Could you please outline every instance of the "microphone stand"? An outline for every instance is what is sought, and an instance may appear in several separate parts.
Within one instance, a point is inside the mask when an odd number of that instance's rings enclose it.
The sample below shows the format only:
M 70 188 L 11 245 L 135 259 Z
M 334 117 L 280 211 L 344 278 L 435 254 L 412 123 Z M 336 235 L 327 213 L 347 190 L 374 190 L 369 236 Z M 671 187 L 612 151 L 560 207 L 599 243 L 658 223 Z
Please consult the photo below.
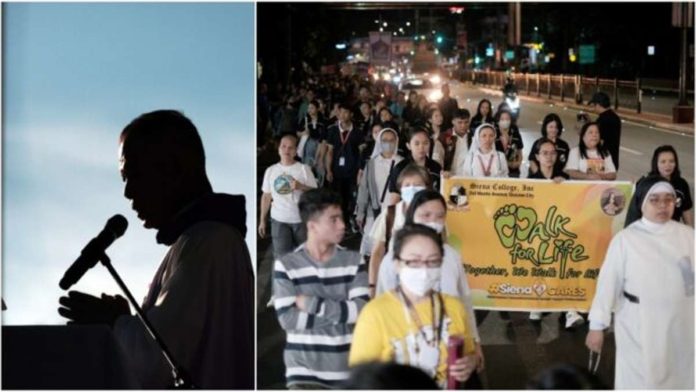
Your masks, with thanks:
M 103 252 L 99 260 L 108 270 L 128 299 L 130 303 L 134 308 L 138 317 L 148 333 L 155 341 L 160 348 L 161 352 L 171 369 L 174 385 L 174 389 L 192 389 L 195 387 L 184 369 L 176 363 L 172 355 L 163 340 L 151 324 L 133 296 L 112 265 L 109 257 Z

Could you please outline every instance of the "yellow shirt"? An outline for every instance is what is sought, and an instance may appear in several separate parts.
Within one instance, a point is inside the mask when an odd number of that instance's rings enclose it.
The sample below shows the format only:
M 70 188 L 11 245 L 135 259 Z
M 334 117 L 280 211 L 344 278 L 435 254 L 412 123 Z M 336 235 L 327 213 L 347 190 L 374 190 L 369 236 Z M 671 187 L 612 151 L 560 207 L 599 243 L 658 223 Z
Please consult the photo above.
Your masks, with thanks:
M 423 335 L 433 337 L 432 309 L 431 300 L 421 301 L 414 306 L 422 324 L 421 331 L 417 326 L 415 320 L 406 315 L 406 308 L 395 291 L 389 291 L 375 298 L 366 305 L 361 312 L 354 330 L 348 365 L 353 366 L 361 363 L 374 361 L 391 362 L 416 366 L 416 347 L 422 347 L 426 344 Z M 442 294 L 445 312 L 439 350 L 439 358 L 435 376 L 436 383 L 443 384 L 447 378 L 447 346 L 450 336 L 457 335 L 464 337 L 465 344 L 464 351 L 468 354 L 475 352 L 474 340 L 467 326 L 466 314 L 464 306 L 458 298 Z M 428 373 L 428 369 L 423 369 Z

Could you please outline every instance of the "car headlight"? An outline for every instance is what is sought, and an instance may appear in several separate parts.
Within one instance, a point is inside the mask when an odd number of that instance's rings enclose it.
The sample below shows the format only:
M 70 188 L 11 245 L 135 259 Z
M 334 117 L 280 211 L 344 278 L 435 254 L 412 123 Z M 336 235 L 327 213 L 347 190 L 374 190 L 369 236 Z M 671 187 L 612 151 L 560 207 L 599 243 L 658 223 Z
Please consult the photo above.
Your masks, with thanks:
M 431 92 L 428 97 L 429 101 L 434 102 L 439 101 L 442 97 L 442 92 L 439 90 L 435 90 Z

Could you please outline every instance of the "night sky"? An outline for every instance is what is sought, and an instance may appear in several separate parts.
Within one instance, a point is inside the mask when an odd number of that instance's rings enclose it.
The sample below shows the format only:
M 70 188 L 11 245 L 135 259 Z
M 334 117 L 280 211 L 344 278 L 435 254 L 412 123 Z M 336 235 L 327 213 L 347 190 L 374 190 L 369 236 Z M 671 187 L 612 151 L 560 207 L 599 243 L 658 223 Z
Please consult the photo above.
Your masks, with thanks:
M 671 26 L 672 3 L 522 3 L 522 42 L 543 41 L 547 50 L 557 55 L 542 72 L 561 73 L 580 73 L 591 76 L 632 79 L 638 76 L 653 78 L 676 79 L 678 75 L 680 30 Z M 374 20 L 387 21 L 389 32 L 395 24 L 406 28 L 405 35 L 414 35 L 415 8 L 420 9 L 420 35 L 431 32 L 430 27 L 446 38 L 441 51 L 450 54 L 456 38 L 456 23 L 466 23 L 469 46 L 481 55 L 490 41 L 491 25 L 490 18 L 507 14 L 508 3 L 435 3 L 396 4 L 374 3 L 332 4 L 326 3 L 290 4 L 258 3 L 258 57 L 263 65 L 266 79 L 273 80 L 279 74 L 285 75 L 289 58 L 295 68 L 303 60 L 313 67 L 345 60 L 345 53 L 337 50 L 334 44 L 356 37 L 367 36 L 368 32 L 379 29 Z M 580 66 L 567 61 L 567 49 L 581 44 L 596 44 L 597 63 Z M 454 5 L 466 7 L 461 15 L 452 14 L 448 8 Z M 647 57 L 647 45 L 656 46 L 656 56 Z M 505 36 L 505 25 L 493 24 L 494 28 Z M 440 18 L 432 25 L 425 21 L 431 15 Z M 690 44 L 693 44 L 693 28 L 689 32 Z M 404 26 L 405 21 L 411 21 L 410 29 Z M 539 29 L 535 37 L 534 26 Z

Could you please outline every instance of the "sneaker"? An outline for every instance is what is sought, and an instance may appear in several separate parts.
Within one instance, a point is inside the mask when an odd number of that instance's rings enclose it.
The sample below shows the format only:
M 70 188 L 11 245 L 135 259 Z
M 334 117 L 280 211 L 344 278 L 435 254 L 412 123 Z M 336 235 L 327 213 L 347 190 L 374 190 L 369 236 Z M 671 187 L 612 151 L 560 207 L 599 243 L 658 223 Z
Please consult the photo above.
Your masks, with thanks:
M 568 311 L 566 314 L 566 321 L 565 325 L 566 329 L 568 329 L 581 325 L 586 321 L 584 319 L 578 312 L 574 311 Z
M 541 320 L 542 316 L 542 312 L 530 312 L 529 317 L 529 319 L 533 321 L 537 321 Z

